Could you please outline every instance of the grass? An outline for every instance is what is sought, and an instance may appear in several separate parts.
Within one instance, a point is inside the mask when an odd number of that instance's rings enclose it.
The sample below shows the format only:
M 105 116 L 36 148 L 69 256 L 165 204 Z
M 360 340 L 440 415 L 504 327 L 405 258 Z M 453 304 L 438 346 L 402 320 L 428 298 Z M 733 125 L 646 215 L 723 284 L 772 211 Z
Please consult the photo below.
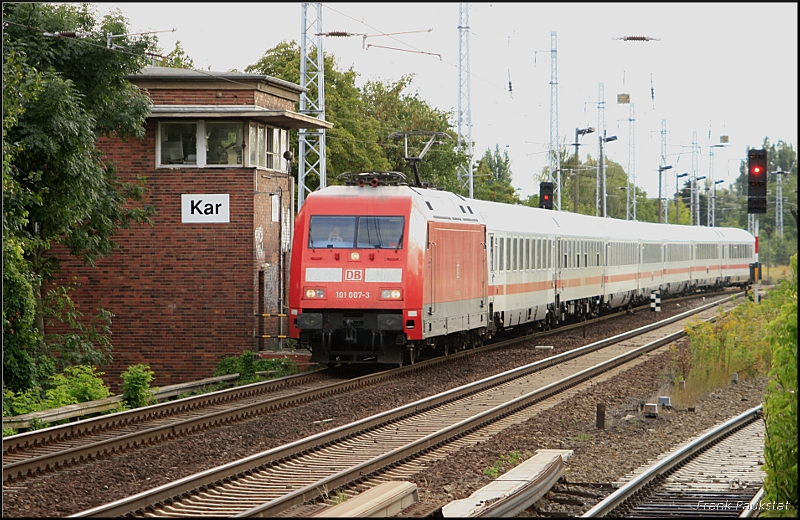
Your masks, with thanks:
M 672 361 L 666 375 L 671 383 L 662 395 L 670 395 L 672 406 L 682 408 L 691 407 L 703 396 L 716 389 L 725 387 L 731 384 L 733 373 L 737 374 L 740 381 L 769 373 L 772 360 L 772 349 L 766 337 L 766 326 L 778 316 L 780 296 L 768 297 L 757 304 L 747 300 L 726 315 L 720 312 L 715 323 L 692 321 L 685 329 L 690 341 L 671 346 Z M 776 282 L 781 279 L 792 279 L 791 267 L 779 266 L 771 269 L 771 275 Z M 774 292 L 780 295 L 780 287 L 768 291 L 767 296 Z M 679 388 L 682 380 L 686 388 Z
M 503 455 L 490 467 L 483 470 L 483 474 L 492 478 L 497 478 L 506 465 L 513 466 L 517 465 L 521 460 L 522 455 L 519 452 L 515 451 L 507 455 Z M 529 452 L 527 456 L 531 456 Z

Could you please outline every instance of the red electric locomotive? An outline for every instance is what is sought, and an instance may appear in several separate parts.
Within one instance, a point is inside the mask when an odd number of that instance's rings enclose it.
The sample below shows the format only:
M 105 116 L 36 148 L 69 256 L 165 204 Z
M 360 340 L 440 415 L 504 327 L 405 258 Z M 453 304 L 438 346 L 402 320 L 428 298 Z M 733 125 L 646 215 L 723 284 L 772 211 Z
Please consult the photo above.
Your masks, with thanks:
M 482 342 L 488 314 L 486 269 L 485 226 L 468 213 L 458 221 L 441 222 L 426 218 L 420 205 L 426 203 L 420 193 L 428 190 L 407 186 L 403 173 L 395 172 L 349 174 L 346 186 L 332 186 L 309 195 L 296 219 L 290 278 L 290 334 L 312 352 L 312 361 L 324 364 L 383 363 L 400 365 L 413 363 L 423 347 L 436 347 L 443 355 L 460 346 Z

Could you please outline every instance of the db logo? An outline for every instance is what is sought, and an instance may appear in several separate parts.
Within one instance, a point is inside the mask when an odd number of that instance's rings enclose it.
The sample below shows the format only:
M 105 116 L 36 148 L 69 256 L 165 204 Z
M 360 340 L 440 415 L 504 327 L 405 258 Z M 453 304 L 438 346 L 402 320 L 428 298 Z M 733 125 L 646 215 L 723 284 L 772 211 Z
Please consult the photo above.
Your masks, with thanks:
M 363 270 L 347 269 L 349 270 L 345 270 L 345 281 L 363 281 Z

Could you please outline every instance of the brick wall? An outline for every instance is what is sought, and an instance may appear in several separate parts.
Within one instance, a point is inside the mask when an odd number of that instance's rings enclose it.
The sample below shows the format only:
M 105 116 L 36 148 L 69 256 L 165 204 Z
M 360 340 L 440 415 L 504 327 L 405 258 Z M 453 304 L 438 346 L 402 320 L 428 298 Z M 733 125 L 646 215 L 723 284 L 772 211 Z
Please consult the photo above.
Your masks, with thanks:
M 147 92 L 154 104 L 159 105 L 253 105 L 270 109 L 294 111 L 296 107 L 294 101 L 261 91 L 251 90 L 193 89 L 160 89 L 150 88 Z
M 256 262 L 262 271 L 260 285 L 260 294 L 263 301 L 259 307 L 258 297 L 256 303 L 259 309 L 258 314 L 286 314 L 288 282 L 288 247 L 291 243 L 293 183 L 291 176 L 262 172 L 257 173 L 256 194 L 254 200 L 254 231 L 256 254 Z M 288 335 L 288 324 L 285 318 L 274 316 L 272 317 L 260 317 L 257 325 L 258 349 L 275 348 L 279 345 L 279 335 Z M 283 209 L 273 213 L 273 204 Z M 270 338 L 261 338 L 265 335 L 273 336 Z M 281 236 L 283 236 L 283 247 L 281 247 Z
M 280 224 L 272 222 L 271 193 L 282 190 L 284 207 L 291 208 L 291 177 L 274 172 L 265 178 L 266 172 L 250 168 L 192 169 L 155 169 L 155 122 L 150 120 L 145 140 L 102 139 L 98 145 L 117 166 L 121 179 L 132 180 L 139 174 L 147 177 L 145 201 L 158 209 L 152 225 L 136 224 L 119 232 L 115 240 L 121 248 L 112 255 L 99 260 L 96 267 L 86 267 L 79 261 L 62 253 L 61 281 L 76 280 L 82 285 L 71 293 L 78 309 L 88 316 L 103 308 L 113 313 L 113 364 L 102 369 L 114 392 L 120 392 L 121 374 L 127 367 L 139 363 L 148 364 L 155 373 L 154 385 L 159 386 L 210 377 L 221 358 L 257 349 L 259 341 L 259 269 L 270 269 L 263 264 L 277 265 Z M 181 222 L 181 193 L 226 193 L 230 195 L 230 222 L 214 224 L 185 224 Z

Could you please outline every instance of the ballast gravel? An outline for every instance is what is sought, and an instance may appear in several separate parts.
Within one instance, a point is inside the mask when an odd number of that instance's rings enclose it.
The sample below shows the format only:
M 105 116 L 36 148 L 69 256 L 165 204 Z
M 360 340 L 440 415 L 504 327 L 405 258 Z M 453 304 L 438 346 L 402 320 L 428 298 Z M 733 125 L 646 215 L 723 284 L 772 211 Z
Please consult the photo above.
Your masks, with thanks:
M 49 475 L 35 477 L 3 486 L 3 517 L 64 517 L 150 489 L 210 468 L 231 462 L 467 383 L 655 321 L 652 313 L 640 312 L 633 315 L 596 323 L 579 332 L 573 331 L 549 337 L 546 342 L 555 346 L 554 351 L 536 351 L 529 346 L 487 353 L 477 362 L 471 358 L 448 366 L 445 373 L 435 370 L 415 374 L 412 379 L 394 381 L 342 397 L 335 397 L 282 412 L 81 465 Z M 483 471 L 513 453 L 519 453 L 524 461 L 538 449 L 570 449 L 574 451 L 563 485 L 618 482 L 635 469 L 725 419 L 760 404 L 767 378 L 743 379 L 698 399 L 694 412 L 678 409 L 662 411 L 657 419 L 644 418 L 639 411 L 640 404 L 658 397 L 669 384 L 670 353 L 654 356 L 633 369 L 594 386 L 522 423 L 511 427 L 481 443 L 432 463 L 412 480 L 419 486 L 420 499 L 433 507 L 466 497 L 492 480 Z M 547 511 L 571 514 L 590 508 L 593 501 L 587 500 L 585 506 L 565 505 L 544 497 L 520 516 L 536 516 Z M 658 319 L 674 315 L 705 302 L 679 303 L 664 301 Z M 595 429 L 596 404 L 602 402 L 606 407 L 605 429 Z

